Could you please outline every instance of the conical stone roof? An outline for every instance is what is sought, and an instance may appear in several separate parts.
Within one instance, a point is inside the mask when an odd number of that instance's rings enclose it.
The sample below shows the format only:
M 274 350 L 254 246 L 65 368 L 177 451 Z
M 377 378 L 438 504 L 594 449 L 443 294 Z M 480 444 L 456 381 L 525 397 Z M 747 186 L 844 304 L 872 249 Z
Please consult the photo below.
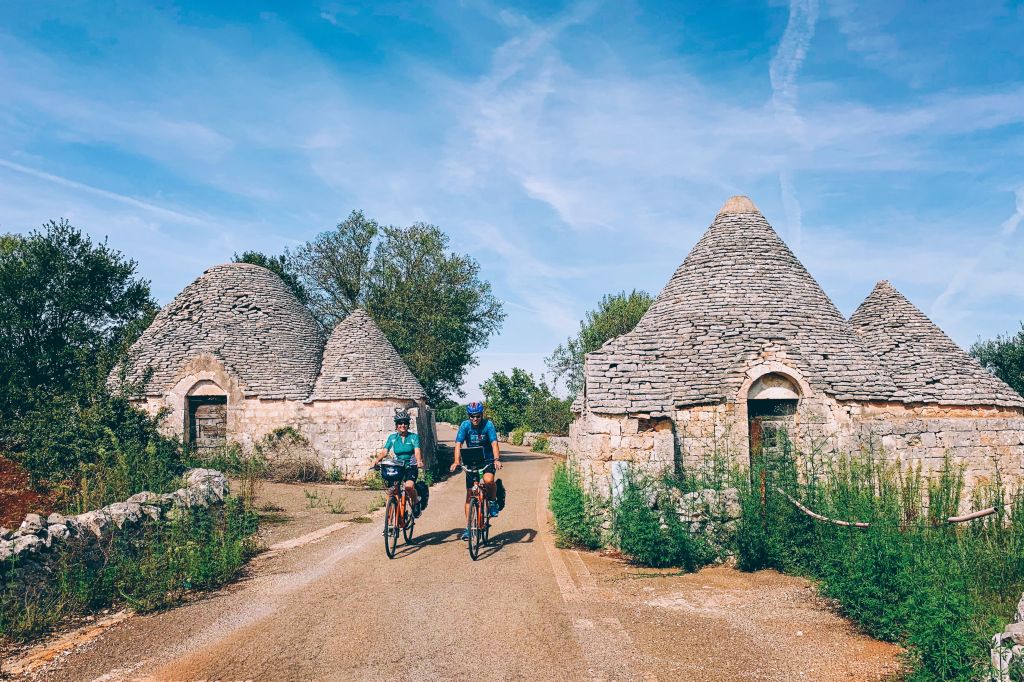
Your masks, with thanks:
M 620 336 L 586 358 L 586 402 L 591 411 L 606 413 L 668 413 L 677 407 L 735 399 L 748 367 L 769 356 L 797 369 L 813 388 L 842 399 L 889 400 L 896 392 L 896 386 L 825 293 L 747 197 L 735 197 L 729 200 L 632 332 Z
M 425 397 L 425 391 L 398 353 L 368 313 L 361 309 L 357 309 L 335 327 L 324 352 L 323 366 L 312 395 L 311 400 L 366 399 L 383 398 L 418 399 Z
M 131 380 L 140 380 L 148 367 L 154 371 L 144 390 L 149 395 L 163 395 L 178 379 L 178 374 L 190 360 L 201 354 L 210 354 L 222 362 L 228 372 L 238 379 L 246 397 L 304 399 L 310 394 L 318 374 L 323 346 L 323 333 L 313 317 L 276 274 L 259 266 L 239 262 L 211 267 L 181 292 L 159 312 L 151 325 L 132 347 L 132 362 L 128 375 Z
M 978 362 L 964 351 L 936 325 L 887 281 L 881 281 L 850 318 L 851 324 L 882 362 L 906 401 L 957 405 L 1024 406 L 1024 399 L 1008 385 L 982 368 Z

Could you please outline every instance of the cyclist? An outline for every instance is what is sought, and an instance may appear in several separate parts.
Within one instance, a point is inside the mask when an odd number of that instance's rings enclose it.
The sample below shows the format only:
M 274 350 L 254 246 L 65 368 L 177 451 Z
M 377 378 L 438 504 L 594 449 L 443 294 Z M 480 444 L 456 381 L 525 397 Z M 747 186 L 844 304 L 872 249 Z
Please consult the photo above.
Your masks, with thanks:
M 456 439 L 453 464 L 450 469 L 453 473 L 461 464 L 461 449 L 464 444 L 469 447 L 483 447 L 485 464 L 482 485 L 488 504 L 490 516 L 495 517 L 499 514 L 496 496 L 495 473 L 502 468 L 498 440 L 496 430 L 492 422 L 484 417 L 484 405 L 479 402 L 471 402 L 467 407 L 467 418 L 460 426 Z M 470 500 L 470 492 L 479 472 L 466 470 L 466 496 L 465 511 L 468 522 Z M 468 540 L 468 528 L 463 534 L 462 539 Z
M 423 463 L 419 438 L 417 434 L 409 432 L 410 422 L 410 415 L 404 410 L 395 412 L 394 419 L 396 432 L 390 434 L 371 467 L 375 466 L 386 457 L 389 450 L 393 452 L 396 460 L 405 465 L 405 485 L 406 493 L 413 506 L 413 511 L 415 518 L 421 514 L 415 484 L 418 474 L 418 468 L 424 467 Z M 412 462 L 415 457 L 415 466 Z

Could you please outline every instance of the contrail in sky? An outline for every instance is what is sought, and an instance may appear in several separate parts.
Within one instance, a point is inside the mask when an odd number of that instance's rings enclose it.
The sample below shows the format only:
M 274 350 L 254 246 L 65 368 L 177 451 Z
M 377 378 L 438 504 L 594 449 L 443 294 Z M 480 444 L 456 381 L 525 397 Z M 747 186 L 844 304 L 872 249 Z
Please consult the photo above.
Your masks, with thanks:
M 933 303 L 931 312 L 933 317 L 942 317 L 951 299 L 964 290 L 979 263 L 989 260 L 991 255 L 1004 251 L 1004 245 L 1007 239 L 1015 234 L 1018 228 L 1024 220 L 1024 185 L 1015 191 L 1015 212 L 1000 225 L 999 232 L 988 244 L 981 254 L 965 262 L 963 266 L 956 271 L 946 287 Z
M 63 177 L 42 171 L 0 158 L 0 166 L 16 172 L 67 187 L 89 193 L 152 213 L 161 217 L 185 223 L 201 225 L 206 222 L 200 218 L 131 197 L 106 190 Z
M 772 104 L 776 119 L 794 142 L 802 143 L 803 123 L 796 110 L 797 100 L 796 79 L 813 37 L 818 15 L 818 0 L 791 0 L 789 19 L 777 51 L 771 62 L 769 74 L 772 88 Z M 784 208 L 790 228 L 794 251 L 799 251 L 802 231 L 802 212 L 789 169 L 780 169 L 779 179 Z

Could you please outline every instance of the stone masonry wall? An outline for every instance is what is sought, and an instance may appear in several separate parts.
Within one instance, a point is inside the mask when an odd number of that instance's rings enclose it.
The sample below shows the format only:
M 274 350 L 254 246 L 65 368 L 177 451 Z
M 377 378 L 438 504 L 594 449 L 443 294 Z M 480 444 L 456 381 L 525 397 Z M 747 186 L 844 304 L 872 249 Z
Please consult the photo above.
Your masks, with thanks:
M 921 462 L 926 471 L 941 468 L 946 453 L 965 465 L 969 486 L 993 478 L 997 465 L 1004 481 L 1012 485 L 1024 482 L 1024 414 L 1013 408 L 967 408 L 876 403 L 840 403 L 824 397 L 801 400 L 790 436 L 799 451 L 826 455 L 837 452 L 856 452 L 869 445 L 907 465 Z M 600 415 L 585 411 L 570 427 L 570 450 L 590 484 L 600 491 L 609 490 L 614 462 L 629 462 L 653 474 L 678 467 L 693 471 L 708 466 L 712 458 L 719 457 L 732 464 L 749 465 L 747 414 L 744 402 L 677 409 L 671 419 Z
M 171 493 L 161 494 L 142 492 L 132 496 L 126 501 L 108 505 L 100 509 L 68 517 L 56 513 L 44 518 L 37 514 L 29 514 L 16 530 L 0 529 L 0 580 L 15 584 L 24 593 L 45 590 L 52 582 L 52 567 L 61 555 L 61 547 L 71 551 L 79 558 L 98 553 L 114 533 L 139 533 L 145 524 L 173 518 L 184 509 L 222 504 L 229 492 L 227 478 L 220 472 L 209 469 L 191 469 L 183 477 L 184 487 Z
M 274 429 L 289 426 L 293 427 L 309 440 L 325 469 L 337 468 L 347 476 L 359 478 L 364 475 L 371 456 L 377 452 L 394 428 L 393 416 L 396 409 L 407 409 L 412 417 L 410 429 L 420 435 L 426 464 L 433 461 L 436 433 L 433 411 L 422 401 L 390 399 L 378 400 L 341 400 L 305 402 L 286 400 L 266 400 L 242 397 L 241 391 L 232 391 L 229 382 L 214 383 L 224 377 L 199 375 L 186 378 L 194 385 L 200 381 L 210 381 L 206 394 L 227 394 L 227 440 L 248 449 Z M 169 435 L 183 436 L 185 423 L 184 408 L 187 390 L 173 392 L 163 399 L 150 397 L 141 406 L 153 415 L 164 410 L 166 416 L 161 429 Z M 229 391 L 218 393 L 220 385 L 228 385 Z

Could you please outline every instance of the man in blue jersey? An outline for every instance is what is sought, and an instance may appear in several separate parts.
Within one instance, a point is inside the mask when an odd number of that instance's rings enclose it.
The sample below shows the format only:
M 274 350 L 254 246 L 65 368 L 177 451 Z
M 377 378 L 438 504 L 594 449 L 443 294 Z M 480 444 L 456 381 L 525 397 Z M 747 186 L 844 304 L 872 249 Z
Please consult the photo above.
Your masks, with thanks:
M 496 497 L 495 473 L 502 468 L 498 440 L 496 430 L 492 422 L 484 417 L 484 404 L 472 401 L 467 407 L 467 418 L 460 426 L 456 439 L 456 443 L 451 471 L 453 472 L 461 465 L 461 451 L 463 447 L 482 447 L 484 455 L 484 469 L 482 485 L 488 504 L 490 517 L 498 516 L 498 505 Z M 465 509 L 467 520 L 470 506 L 470 491 L 473 485 L 478 479 L 478 471 L 466 470 L 466 487 L 467 491 Z M 461 538 L 468 539 L 468 529 Z

